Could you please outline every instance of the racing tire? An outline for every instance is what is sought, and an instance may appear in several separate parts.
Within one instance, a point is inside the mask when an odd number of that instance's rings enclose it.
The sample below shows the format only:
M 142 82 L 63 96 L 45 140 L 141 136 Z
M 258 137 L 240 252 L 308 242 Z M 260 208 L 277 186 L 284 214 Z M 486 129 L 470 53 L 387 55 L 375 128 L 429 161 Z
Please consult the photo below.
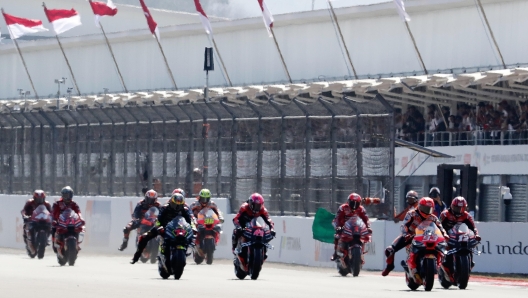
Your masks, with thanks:
M 338 266 L 338 273 L 342 276 L 344 277 L 348 275 L 349 272 L 348 269 L 344 268 L 339 268 Z
M 41 232 L 38 234 L 37 241 L 38 245 L 37 252 L 38 259 L 42 259 L 44 257 L 45 253 L 45 249 L 47 245 L 47 239 L 48 237 L 46 233 L 45 232 Z
M 185 250 L 181 249 L 174 249 L 171 256 L 171 262 L 172 272 L 176 280 L 179 280 L 183 274 L 184 268 L 186 265 L 186 255 Z
M 444 271 L 441 268 L 438 272 L 438 278 L 441 285 L 444 289 L 449 289 L 451 285 L 450 281 L 449 281 L 446 279 Z
M 193 252 L 193 259 L 197 265 L 200 265 L 204 260 L 204 258 L 199 255 L 197 251 L 194 251 Z M 197 250 L 197 248 L 195 249 Z
M 69 238 L 67 241 L 67 245 L 68 249 L 66 253 L 69 266 L 74 266 L 75 262 L 77 258 L 78 251 L 77 250 L 77 239 L 75 238 Z
M 359 275 L 361 267 L 362 262 L 361 259 L 361 248 L 359 247 L 353 247 L 352 252 L 352 263 L 351 261 L 352 268 L 352 272 L 354 277 L 356 277 Z
M 458 275 L 458 285 L 459 289 L 466 289 L 468 284 L 470 273 L 470 262 L 469 257 L 470 256 L 467 255 L 463 256 L 459 256 L 458 261 L 457 271 Z
M 418 289 L 420 285 L 413 280 L 415 279 L 409 278 L 407 272 L 405 276 L 406 278 L 406 283 L 407 285 L 410 290 L 414 291 Z
M 259 276 L 260 272 L 262 268 L 263 260 L 263 253 L 262 249 L 254 248 L 253 253 L 250 260 L 249 273 L 250 276 L 252 280 L 256 280 Z
M 236 277 L 240 279 L 241 280 L 245 279 L 245 278 L 248 274 L 247 272 L 243 271 L 240 267 L 239 261 L 238 258 L 235 257 L 234 264 L 234 270 Z
M 424 284 L 425 291 L 431 291 L 433 287 L 434 283 L 435 269 L 436 260 L 431 258 L 427 258 L 424 262 L 425 267 L 423 271 L 424 271 L 425 275 Z
M 206 256 L 206 263 L 210 266 L 213 262 L 214 257 L 215 245 L 214 239 L 210 238 L 206 239 L 205 239 L 204 243 Z
M 163 279 L 168 279 L 170 277 L 170 273 L 167 272 L 163 267 L 161 262 L 162 262 L 160 257 L 157 257 L 158 263 L 158 272 L 160 276 Z

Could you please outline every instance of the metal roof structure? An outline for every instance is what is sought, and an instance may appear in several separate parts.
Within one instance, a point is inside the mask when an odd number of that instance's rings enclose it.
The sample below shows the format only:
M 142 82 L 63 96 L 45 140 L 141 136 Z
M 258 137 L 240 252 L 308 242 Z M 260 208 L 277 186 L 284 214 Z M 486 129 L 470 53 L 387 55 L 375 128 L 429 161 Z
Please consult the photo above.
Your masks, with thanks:
M 397 107 L 403 104 L 422 106 L 433 104 L 450 106 L 459 102 L 474 104 L 481 102 L 498 103 L 504 100 L 520 102 L 528 99 L 528 68 L 517 68 L 455 75 L 437 74 L 426 76 L 381 78 L 377 79 L 318 82 L 303 84 L 249 86 L 245 87 L 213 88 L 209 89 L 209 99 L 204 101 L 204 90 L 196 89 L 184 91 L 160 91 L 96 95 L 56 99 L 0 101 L 0 124 L 4 127 L 13 127 L 37 125 L 75 125 L 113 123 L 179 121 L 193 121 L 207 119 L 246 119 L 292 117 L 350 117 L 358 114 L 354 102 L 367 104 L 362 105 L 359 114 L 369 114 L 368 104 L 378 93 Z

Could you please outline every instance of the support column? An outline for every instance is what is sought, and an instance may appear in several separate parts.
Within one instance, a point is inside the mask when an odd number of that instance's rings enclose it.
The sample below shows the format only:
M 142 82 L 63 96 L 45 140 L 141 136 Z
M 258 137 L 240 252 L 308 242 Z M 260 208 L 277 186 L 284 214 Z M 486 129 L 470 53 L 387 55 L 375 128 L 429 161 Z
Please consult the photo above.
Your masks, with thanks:
M 231 131 L 232 135 L 231 140 L 231 152 L 232 156 L 231 165 L 231 186 L 230 184 L 231 201 L 230 199 L 231 206 L 238 206 L 236 198 L 237 175 L 237 142 L 238 126 L 238 122 L 234 116 L 232 119 L 232 124 Z

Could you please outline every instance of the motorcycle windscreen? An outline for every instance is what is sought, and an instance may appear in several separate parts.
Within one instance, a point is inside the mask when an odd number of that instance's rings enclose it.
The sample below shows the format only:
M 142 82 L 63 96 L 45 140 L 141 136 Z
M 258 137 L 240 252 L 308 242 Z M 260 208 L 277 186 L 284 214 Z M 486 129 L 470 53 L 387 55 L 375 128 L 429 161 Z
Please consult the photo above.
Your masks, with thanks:
M 33 220 L 38 221 L 47 221 L 51 222 L 51 216 L 49 212 L 45 206 L 44 205 L 40 205 L 33 211 L 32 218 Z
M 260 217 L 252 219 L 250 222 L 249 221 L 246 225 L 246 227 L 250 228 L 255 227 L 263 227 L 264 229 L 268 229 L 268 227 L 267 225 L 261 217 Z
M 204 208 L 199 212 L 197 220 L 198 224 L 203 225 L 212 225 L 218 223 L 219 221 L 218 217 L 215 212 L 211 209 L 206 207 L 207 208 Z
M 433 221 L 429 220 L 425 220 L 417 226 L 415 230 L 415 239 L 421 241 L 425 238 L 433 240 L 435 240 L 439 238 L 443 238 L 442 232 L 440 230 Z

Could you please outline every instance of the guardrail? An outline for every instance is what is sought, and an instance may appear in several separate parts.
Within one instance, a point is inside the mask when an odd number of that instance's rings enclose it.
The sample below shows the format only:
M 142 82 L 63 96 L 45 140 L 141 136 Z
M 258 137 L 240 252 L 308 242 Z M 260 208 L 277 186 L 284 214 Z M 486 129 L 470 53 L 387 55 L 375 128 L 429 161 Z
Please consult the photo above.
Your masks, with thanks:
M 528 144 L 528 130 L 512 131 L 514 130 L 473 130 L 475 131 L 443 132 L 425 132 L 408 134 L 399 138 L 410 141 L 424 147 L 443 146 L 454 146 L 477 145 L 523 145 Z

